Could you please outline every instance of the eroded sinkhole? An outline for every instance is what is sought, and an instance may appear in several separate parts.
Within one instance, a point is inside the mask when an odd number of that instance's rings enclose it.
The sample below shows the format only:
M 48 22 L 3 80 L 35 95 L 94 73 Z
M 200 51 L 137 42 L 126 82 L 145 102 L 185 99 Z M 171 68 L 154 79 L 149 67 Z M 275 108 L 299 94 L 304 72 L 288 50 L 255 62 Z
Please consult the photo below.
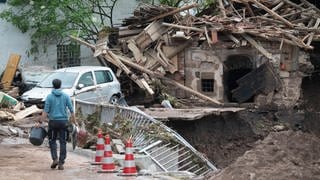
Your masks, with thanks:
M 219 168 L 223 168 L 227 166 L 232 162 L 238 157 L 244 154 L 244 152 L 252 148 L 253 143 L 260 139 L 265 135 L 264 131 L 263 126 L 256 128 L 252 128 L 252 122 L 257 118 L 261 119 L 255 122 L 264 121 L 264 118 L 257 116 L 252 118 L 248 113 L 247 115 L 243 114 L 229 112 L 218 116 L 216 115 L 212 115 L 205 118 L 199 120 L 189 121 L 173 121 L 167 122 L 167 125 L 173 128 L 189 142 L 193 146 L 199 151 L 203 153 Z M 248 119 L 242 119 L 244 118 L 240 116 L 246 116 Z

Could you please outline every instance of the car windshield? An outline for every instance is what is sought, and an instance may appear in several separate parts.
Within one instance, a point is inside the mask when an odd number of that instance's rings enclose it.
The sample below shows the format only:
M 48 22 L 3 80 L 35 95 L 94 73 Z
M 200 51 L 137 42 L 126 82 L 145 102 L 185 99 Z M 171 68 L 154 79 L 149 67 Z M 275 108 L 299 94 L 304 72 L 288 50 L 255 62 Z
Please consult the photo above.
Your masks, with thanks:
M 54 72 L 45 78 L 38 86 L 38 87 L 42 87 L 49 88 L 53 87 L 52 85 L 52 81 L 55 79 L 60 79 L 62 81 L 61 88 L 70 88 L 74 85 L 76 78 L 78 75 L 78 73 L 68 72 Z
M 51 73 L 53 72 L 36 71 L 38 72 L 24 72 L 24 78 L 25 82 L 40 82 L 47 76 Z

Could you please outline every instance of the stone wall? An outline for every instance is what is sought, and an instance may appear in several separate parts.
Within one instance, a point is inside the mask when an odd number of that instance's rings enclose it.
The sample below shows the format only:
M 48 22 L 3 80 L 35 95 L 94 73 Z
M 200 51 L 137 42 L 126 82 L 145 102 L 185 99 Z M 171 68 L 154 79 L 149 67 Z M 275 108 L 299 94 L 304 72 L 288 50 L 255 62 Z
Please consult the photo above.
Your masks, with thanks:
M 179 79 L 182 80 L 185 85 L 206 95 L 225 103 L 230 102 L 226 94 L 228 90 L 224 81 L 224 76 L 227 71 L 226 62 L 230 56 L 231 57 L 236 58 L 237 56 L 248 57 L 247 64 L 241 64 L 240 59 L 238 63 L 235 58 L 234 62 L 240 64 L 235 64 L 233 68 L 243 67 L 255 69 L 265 62 L 270 61 L 254 48 L 247 46 L 233 48 L 227 47 L 222 43 L 218 43 L 211 48 L 205 45 L 200 46 L 196 45 L 189 48 L 184 51 L 179 59 Z M 273 104 L 280 107 L 291 107 L 295 105 L 300 98 L 301 88 L 301 82 L 303 75 L 300 71 L 299 66 L 301 64 L 307 64 L 308 66 L 312 66 L 308 60 L 308 54 L 298 48 L 288 45 L 284 45 L 280 46 L 281 43 L 265 41 L 260 44 L 275 57 L 275 61 L 270 60 L 281 80 L 282 84 L 280 90 L 267 94 L 260 94 L 255 96 L 253 102 L 259 105 L 266 105 Z M 213 92 L 203 92 L 201 79 L 214 79 Z M 176 88 L 175 93 L 178 97 L 190 97 L 191 95 L 187 93 L 180 93 Z

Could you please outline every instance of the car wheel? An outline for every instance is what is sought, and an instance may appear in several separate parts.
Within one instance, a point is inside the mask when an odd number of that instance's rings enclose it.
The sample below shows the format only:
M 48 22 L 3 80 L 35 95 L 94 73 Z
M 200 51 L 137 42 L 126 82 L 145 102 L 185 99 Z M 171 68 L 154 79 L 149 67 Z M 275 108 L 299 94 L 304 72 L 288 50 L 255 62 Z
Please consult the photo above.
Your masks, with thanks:
M 119 101 L 119 97 L 115 95 L 114 95 L 110 98 L 109 102 L 110 104 L 117 105 Z

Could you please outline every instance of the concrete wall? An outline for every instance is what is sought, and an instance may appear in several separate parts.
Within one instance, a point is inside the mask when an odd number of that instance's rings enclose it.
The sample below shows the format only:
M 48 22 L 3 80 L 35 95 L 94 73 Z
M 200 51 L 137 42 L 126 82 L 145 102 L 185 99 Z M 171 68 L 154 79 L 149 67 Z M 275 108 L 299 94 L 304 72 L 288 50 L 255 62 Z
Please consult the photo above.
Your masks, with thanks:
M 57 53 L 56 44 L 53 44 L 48 47 L 47 53 L 40 53 L 35 56 L 28 56 L 27 53 L 31 47 L 30 40 L 30 33 L 23 33 L 17 28 L 5 21 L 0 19 L 0 73 L 2 73 L 6 66 L 8 58 L 11 53 L 16 53 L 21 55 L 22 57 L 20 62 L 20 66 L 37 64 L 35 65 L 45 65 L 56 69 L 57 63 Z M 137 4 L 135 0 L 129 0 L 131 1 L 123 0 L 119 0 L 116 5 L 113 16 L 114 16 L 114 23 L 120 23 L 123 18 L 130 16 Z M 94 58 L 91 50 L 81 45 L 81 65 L 99 65 L 98 61 Z M 8 7 L 6 3 L 0 3 L 0 12 L 1 12 Z

